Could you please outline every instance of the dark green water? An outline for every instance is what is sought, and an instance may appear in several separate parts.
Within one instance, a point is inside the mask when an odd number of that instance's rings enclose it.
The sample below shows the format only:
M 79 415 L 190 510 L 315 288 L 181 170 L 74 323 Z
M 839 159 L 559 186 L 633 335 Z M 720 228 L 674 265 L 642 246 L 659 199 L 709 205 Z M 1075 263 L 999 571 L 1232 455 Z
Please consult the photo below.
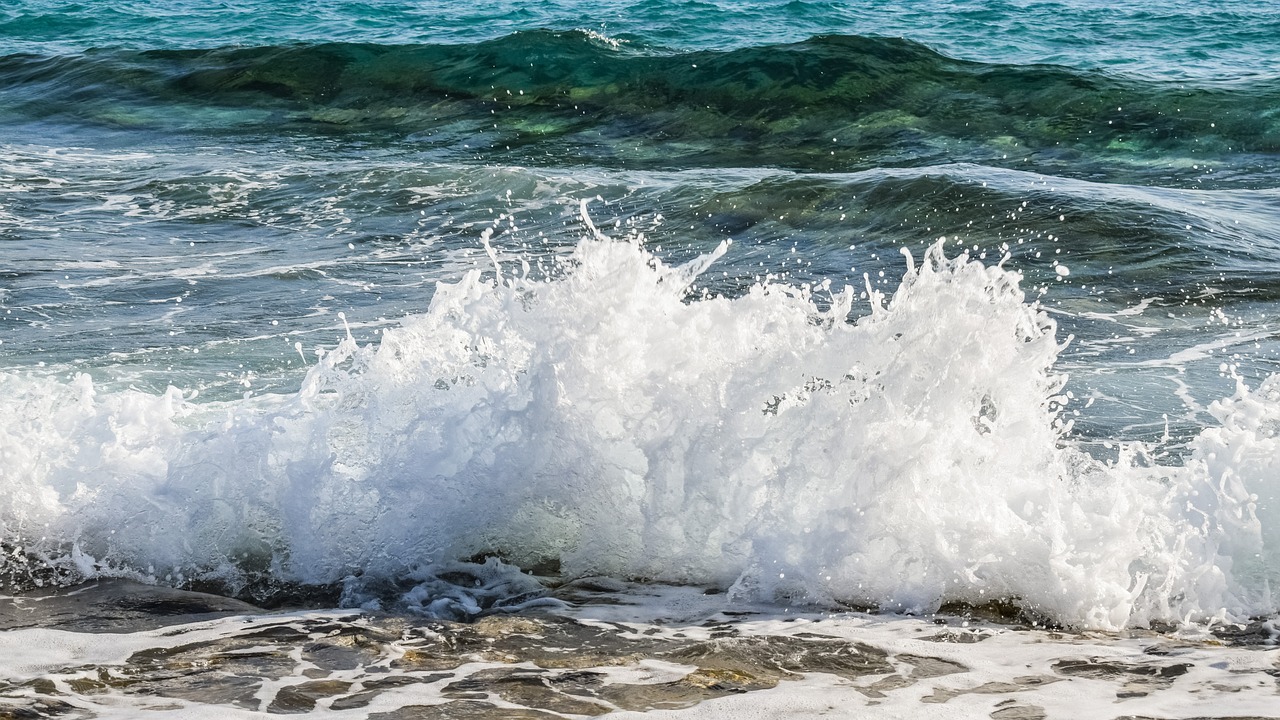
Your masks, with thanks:
M 978 63 L 953 59 L 909 39 L 824 35 L 798 42 L 735 49 L 675 52 L 631 48 L 579 31 L 557 32 L 536 30 L 466 45 L 297 44 L 200 50 L 94 50 L 74 56 L 11 55 L 0 61 L 0 80 L 7 96 L 6 119 L 19 128 L 59 126 L 103 133 L 194 134 L 228 139 L 274 133 L 417 148 L 440 160 L 637 169 L 761 166 L 809 172 L 846 172 L 882 167 L 916 167 L 965 162 L 1103 182 L 1184 187 L 1265 187 L 1274 182 L 1271 158 L 1280 148 L 1280 80 L 1265 78 L 1202 86 L 1058 66 Z

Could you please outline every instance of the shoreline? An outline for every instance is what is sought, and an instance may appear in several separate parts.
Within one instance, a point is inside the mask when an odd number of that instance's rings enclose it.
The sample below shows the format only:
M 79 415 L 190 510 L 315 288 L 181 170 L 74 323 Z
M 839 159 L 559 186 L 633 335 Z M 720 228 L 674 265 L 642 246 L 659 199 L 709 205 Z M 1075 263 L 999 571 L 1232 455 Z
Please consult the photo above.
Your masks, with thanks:
M 816 614 L 773 608 L 725 609 L 723 596 L 703 596 L 698 589 L 644 586 L 604 601 L 563 609 L 489 614 L 469 623 L 351 610 L 266 612 L 226 598 L 109 580 L 38 598 L 8 597 L 0 601 L 31 613 L 29 625 L 0 630 L 0 717 L 132 717 L 145 708 L 148 717 L 247 717 L 323 710 L 334 717 L 405 718 L 532 718 L 612 716 L 662 718 L 816 717 L 858 712 L 858 717 L 990 717 L 1002 720 L 1065 717 L 1265 717 L 1280 689 L 1280 649 L 1272 636 L 1226 642 L 1216 635 L 1135 630 L 1119 633 L 1027 629 L 959 616 L 912 617 L 858 613 Z

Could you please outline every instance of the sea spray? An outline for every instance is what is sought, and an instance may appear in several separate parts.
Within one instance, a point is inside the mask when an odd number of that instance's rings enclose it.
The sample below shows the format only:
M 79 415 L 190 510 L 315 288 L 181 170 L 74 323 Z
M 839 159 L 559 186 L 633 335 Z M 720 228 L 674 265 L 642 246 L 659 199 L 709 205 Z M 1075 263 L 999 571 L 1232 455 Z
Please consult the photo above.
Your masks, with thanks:
M 411 580 L 428 576 L 431 564 L 487 554 L 523 567 L 558 562 L 562 578 L 602 575 L 729 588 L 733 597 L 776 602 L 847 603 L 925 613 L 947 602 L 1011 601 L 1060 623 L 1101 628 L 1275 612 L 1268 585 L 1277 573 L 1275 430 L 1280 409 L 1275 379 L 1213 405 L 1219 424 L 1196 437 L 1184 464 L 1160 465 L 1145 446 L 1127 445 L 1112 463 L 1092 458 L 1071 441 L 1054 321 L 1022 294 L 1017 273 L 932 246 L 887 302 L 868 287 L 871 312 L 853 320 L 857 291 L 760 283 L 733 299 L 689 289 L 712 258 L 670 268 L 638 243 L 596 237 L 583 240 L 549 277 L 471 271 L 455 284 L 439 283 L 429 308 L 365 347 L 349 338 L 320 359 L 296 394 L 200 404 L 179 393 L 98 392 L 85 375 L 66 381 L 12 374 L 1 377 L 0 449 L 3 454 L 0 519 L 11 574 L 40 578 L 39 565 L 62 568 L 64 581 L 95 574 L 122 574 L 175 584 L 216 582 L 234 594 L 263 581 L 329 585 L 351 577 Z M 410 591 L 405 602 L 428 607 L 432 598 Z

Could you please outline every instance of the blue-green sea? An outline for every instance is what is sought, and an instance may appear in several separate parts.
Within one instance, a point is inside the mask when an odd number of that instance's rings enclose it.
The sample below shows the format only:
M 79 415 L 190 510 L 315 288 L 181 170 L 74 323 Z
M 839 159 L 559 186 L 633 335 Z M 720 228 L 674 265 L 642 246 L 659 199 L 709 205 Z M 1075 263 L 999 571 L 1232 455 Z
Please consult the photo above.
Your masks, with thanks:
M 994 718 L 1263 716 L 1273 702 L 1280 578 L 1280 2 L 1054 0 L 629 0 L 516 2 L 393 0 L 13 0 L 0 4 L 0 656 L 0 717 L 253 717 L 294 712 L 348 718 L 529 718 L 631 715 Z
M 548 589 L 582 578 L 700 587 L 747 603 L 919 613 L 995 604 L 1067 627 L 1112 629 L 1274 617 L 1280 558 L 1280 4 L 1268 1 L 677 1 L 530 2 L 17 0 L 0 6 L 0 567 L 9 593 L 112 577 L 221 594 L 269 606 L 303 603 L 473 618 L 498 600 L 458 600 L 446 579 L 452 564 L 537 573 Z

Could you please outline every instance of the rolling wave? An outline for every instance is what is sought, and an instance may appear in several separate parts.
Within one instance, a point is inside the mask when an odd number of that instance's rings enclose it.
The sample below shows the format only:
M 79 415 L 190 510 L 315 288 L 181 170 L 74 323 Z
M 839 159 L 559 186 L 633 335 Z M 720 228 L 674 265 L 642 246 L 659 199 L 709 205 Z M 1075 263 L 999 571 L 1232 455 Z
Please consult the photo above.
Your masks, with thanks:
M 990 64 L 953 59 L 907 39 L 822 34 L 802 42 L 732 49 L 679 52 L 616 42 L 591 32 L 528 31 L 478 43 L 450 45 L 305 44 L 201 50 L 93 50 L 70 56 L 10 55 L 0 59 L 0 90 L 10 97 L 6 120 L 41 119 L 148 131 L 334 134 L 370 134 L 458 153 L 530 163 L 569 162 L 645 168 L 764 165 L 811 171 L 836 171 L 963 161 L 1052 172 L 1077 177 L 1168 185 L 1265 181 L 1269 158 L 1280 152 L 1280 85 L 1273 79 L 1193 85 L 1049 65 Z

